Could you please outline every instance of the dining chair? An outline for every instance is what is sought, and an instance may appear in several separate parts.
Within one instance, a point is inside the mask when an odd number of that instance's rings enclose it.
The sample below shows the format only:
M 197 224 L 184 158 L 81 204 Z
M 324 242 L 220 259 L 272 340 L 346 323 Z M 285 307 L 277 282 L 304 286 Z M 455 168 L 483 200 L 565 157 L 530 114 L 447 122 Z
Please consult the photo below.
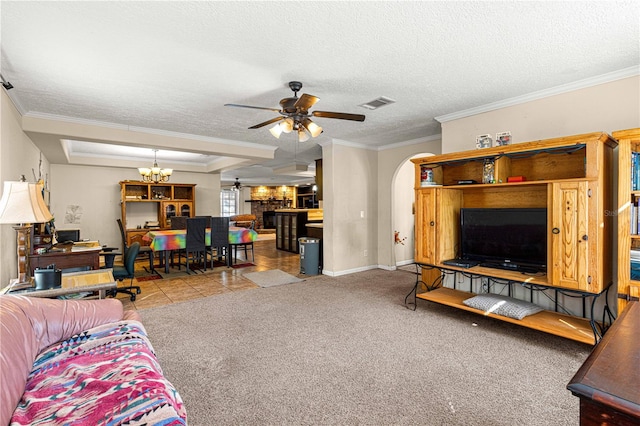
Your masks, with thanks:
M 229 227 L 230 221 L 229 217 L 211 217 L 211 258 L 212 266 L 213 268 L 213 263 L 216 258 L 221 262 L 224 257 L 224 263 L 229 266 L 229 262 L 227 248 L 229 245 Z
M 189 218 L 186 216 L 175 216 L 171 218 L 171 229 L 187 229 L 186 226 L 186 220 Z
M 250 250 L 252 255 L 252 263 L 255 262 L 254 249 L 254 245 L 253 241 L 248 243 L 241 243 L 233 244 L 233 251 L 234 249 L 233 257 L 237 259 L 237 251 L 238 247 L 244 249 L 245 259 L 246 261 L 250 260 L 248 258 L 248 250 Z M 248 229 L 253 230 L 254 230 L 256 221 L 252 220 Z
M 178 268 L 180 269 L 182 262 L 181 257 L 184 253 L 185 259 L 186 272 L 190 275 L 192 264 L 196 265 L 202 262 L 205 272 L 207 268 L 206 237 L 206 232 L 207 222 L 206 218 L 200 217 L 195 217 L 186 219 L 186 226 L 185 249 L 178 251 Z

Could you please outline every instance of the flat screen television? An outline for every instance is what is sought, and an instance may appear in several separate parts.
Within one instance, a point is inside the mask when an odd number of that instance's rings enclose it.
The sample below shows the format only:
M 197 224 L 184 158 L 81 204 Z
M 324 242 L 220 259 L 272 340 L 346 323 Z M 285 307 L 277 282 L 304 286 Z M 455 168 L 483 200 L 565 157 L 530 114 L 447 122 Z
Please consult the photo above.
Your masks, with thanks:
M 547 208 L 462 208 L 460 212 L 460 236 L 461 258 L 466 260 L 477 261 L 483 266 L 526 272 L 546 272 L 547 254 Z

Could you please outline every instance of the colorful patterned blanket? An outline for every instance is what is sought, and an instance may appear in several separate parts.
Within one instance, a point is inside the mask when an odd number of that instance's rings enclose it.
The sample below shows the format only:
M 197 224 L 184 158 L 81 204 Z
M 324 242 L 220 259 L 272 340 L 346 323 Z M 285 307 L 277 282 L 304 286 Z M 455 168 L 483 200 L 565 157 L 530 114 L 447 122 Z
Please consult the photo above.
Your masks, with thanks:
M 122 321 L 92 328 L 47 348 L 38 355 L 28 379 L 24 394 L 12 417 L 10 425 L 186 425 L 186 412 L 180 396 L 172 385 L 164 376 L 142 324 L 136 321 Z

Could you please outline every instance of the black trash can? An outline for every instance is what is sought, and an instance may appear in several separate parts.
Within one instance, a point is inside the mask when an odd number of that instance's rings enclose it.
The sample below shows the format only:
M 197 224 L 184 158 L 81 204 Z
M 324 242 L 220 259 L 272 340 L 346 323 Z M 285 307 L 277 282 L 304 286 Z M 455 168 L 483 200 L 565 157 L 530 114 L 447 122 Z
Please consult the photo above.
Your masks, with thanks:
M 320 239 L 307 237 L 298 238 L 300 250 L 300 273 L 307 275 L 318 275 L 320 272 Z

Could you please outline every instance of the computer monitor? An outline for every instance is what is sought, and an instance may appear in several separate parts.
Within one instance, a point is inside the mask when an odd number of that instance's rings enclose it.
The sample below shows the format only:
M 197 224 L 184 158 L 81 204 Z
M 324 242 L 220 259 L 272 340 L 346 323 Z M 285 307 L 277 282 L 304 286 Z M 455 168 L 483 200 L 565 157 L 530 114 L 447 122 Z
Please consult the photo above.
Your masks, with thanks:
M 70 241 L 76 242 L 80 241 L 80 229 L 66 229 L 64 230 L 56 230 L 57 238 L 57 242 L 62 243 Z

